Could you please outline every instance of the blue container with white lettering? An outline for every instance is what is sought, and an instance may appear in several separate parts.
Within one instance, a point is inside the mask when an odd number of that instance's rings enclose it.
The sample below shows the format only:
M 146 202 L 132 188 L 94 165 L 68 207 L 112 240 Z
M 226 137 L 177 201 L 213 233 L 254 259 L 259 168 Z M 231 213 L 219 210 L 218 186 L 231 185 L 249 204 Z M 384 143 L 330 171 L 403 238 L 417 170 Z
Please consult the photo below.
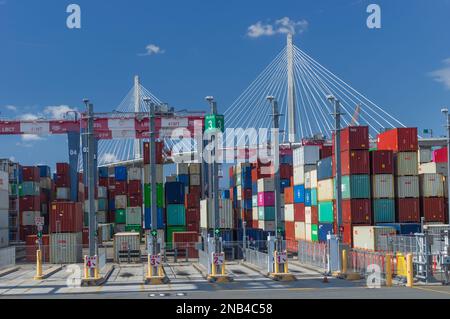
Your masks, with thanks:
M 115 175 L 115 179 L 118 181 L 127 181 L 127 168 L 124 166 L 118 166 L 114 168 Z
M 294 188 L 294 203 L 304 203 L 305 199 L 305 190 L 304 185 L 295 185 Z

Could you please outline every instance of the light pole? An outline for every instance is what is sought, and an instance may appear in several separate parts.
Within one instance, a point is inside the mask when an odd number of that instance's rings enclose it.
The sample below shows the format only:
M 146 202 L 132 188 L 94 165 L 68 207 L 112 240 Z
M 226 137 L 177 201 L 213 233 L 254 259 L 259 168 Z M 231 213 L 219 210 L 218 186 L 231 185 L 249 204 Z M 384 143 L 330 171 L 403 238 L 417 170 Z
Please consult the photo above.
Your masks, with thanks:
M 450 157 L 450 116 L 448 108 L 445 107 L 441 109 L 441 111 L 444 115 L 446 119 L 446 125 L 445 125 L 447 132 L 446 136 L 447 140 L 447 176 L 446 180 L 447 184 L 447 200 L 449 205 L 450 201 L 450 167 L 449 163 Z M 448 211 L 449 223 L 450 221 L 450 206 L 448 205 Z
M 273 165 L 274 173 L 275 208 L 275 236 L 277 240 L 277 245 L 276 250 L 281 253 L 282 250 L 282 242 L 281 229 L 279 229 L 279 222 L 281 219 L 281 207 L 280 186 L 279 163 L 279 119 L 280 115 L 278 109 L 278 104 L 276 98 L 273 96 L 267 96 L 266 98 L 272 106 L 273 128 L 273 132 L 271 144 L 273 151 L 274 160 L 272 164 Z

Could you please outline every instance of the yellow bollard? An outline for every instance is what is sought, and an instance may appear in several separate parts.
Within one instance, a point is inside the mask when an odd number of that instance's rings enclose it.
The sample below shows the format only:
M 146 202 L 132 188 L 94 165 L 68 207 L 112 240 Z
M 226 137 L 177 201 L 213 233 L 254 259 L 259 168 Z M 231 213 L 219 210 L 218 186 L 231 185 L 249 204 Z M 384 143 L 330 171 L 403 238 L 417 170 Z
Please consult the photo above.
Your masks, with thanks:
M 345 248 L 343 251 L 342 249 L 342 273 L 345 274 L 347 273 L 347 252 Z
M 274 258 L 275 264 L 274 262 L 275 266 L 275 273 L 278 274 L 279 272 L 279 265 L 277 259 L 277 251 L 274 251 Z
M 413 287 L 413 258 L 412 254 L 407 254 L 406 258 L 407 274 L 407 287 Z
M 222 268 L 221 274 L 224 276 L 225 274 L 225 262 L 223 263 L 221 268 Z
M 288 260 L 286 257 L 286 261 L 284 265 L 284 272 L 287 273 L 288 273 Z M 286 251 L 286 255 L 287 257 L 287 253 Z
M 87 266 L 87 256 L 85 256 L 84 259 L 84 275 L 85 279 L 89 279 L 90 275 L 89 274 L 89 270 Z
M 213 261 L 212 266 L 212 276 L 216 276 L 216 266 Z
M 41 250 L 37 250 L 36 253 L 36 274 L 35 279 L 38 280 L 42 279 L 42 255 Z
M 390 254 L 386 254 L 385 258 L 386 266 L 385 264 L 386 272 L 386 286 L 388 287 L 392 287 L 392 255 Z

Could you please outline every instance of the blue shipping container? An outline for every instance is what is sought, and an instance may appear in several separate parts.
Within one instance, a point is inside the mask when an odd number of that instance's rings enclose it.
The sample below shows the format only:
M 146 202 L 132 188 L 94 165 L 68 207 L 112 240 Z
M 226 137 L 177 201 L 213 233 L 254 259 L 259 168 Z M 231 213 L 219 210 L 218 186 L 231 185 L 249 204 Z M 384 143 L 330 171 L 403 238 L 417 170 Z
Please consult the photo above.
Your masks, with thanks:
M 249 199 L 241 201 L 243 202 L 243 208 L 247 210 L 251 210 L 253 208 L 253 204 L 252 199 Z
M 311 189 L 305 189 L 305 206 L 309 206 L 308 207 L 312 206 L 312 198 Z
M 241 173 L 241 186 L 244 188 L 251 188 L 252 184 L 251 175 L 251 167 L 244 167 Z
M 115 199 L 110 199 L 108 203 L 108 206 L 111 211 L 115 210 Z
M 329 232 L 332 234 L 333 234 L 333 223 L 319 223 L 318 228 L 318 238 L 319 242 L 326 242 L 327 240 L 327 236 Z
M 293 156 L 291 155 L 284 155 L 280 157 L 280 163 L 283 164 L 291 164 L 292 166 L 293 162 Z
M 229 199 L 230 197 L 230 191 L 228 190 L 222 190 L 221 197 L 221 198 L 225 199 Z
M 253 194 L 257 194 L 258 191 L 257 186 L 257 182 L 253 182 L 252 185 L 252 192 Z
M 157 208 L 157 229 L 164 229 L 165 225 L 164 224 L 164 209 L 162 208 Z M 144 221 L 144 228 L 147 229 L 152 229 L 151 224 L 151 208 L 145 208 Z
M 40 173 L 40 177 L 51 177 L 51 171 L 49 166 L 40 165 L 38 166 Z
M 165 184 L 165 188 L 166 204 L 184 204 L 185 192 L 185 187 L 183 183 L 179 182 L 166 182 Z
M 333 177 L 332 168 L 332 157 L 329 157 L 318 161 L 317 166 L 317 179 L 319 180 L 323 180 L 328 179 Z
M 115 179 L 118 181 L 126 181 L 127 179 L 127 168 L 124 166 L 118 166 L 114 168 L 115 175 Z
M 304 203 L 305 199 L 305 190 L 304 185 L 295 185 L 294 188 L 294 203 Z
M 177 175 L 177 181 L 182 183 L 186 186 L 189 186 L 189 175 L 185 174 L 179 174 L 181 175 Z
M 379 223 L 375 225 L 380 226 L 391 227 L 397 230 L 397 234 L 402 235 L 412 235 L 416 233 L 421 233 L 421 224 L 414 223 L 408 224 L 410 223 Z
M 100 178 L 107 178 L 109 177 L 108 168 L 109 167 L 99 167 L 98 170 L 98 174 Z
M 290 187 L 290 180 L 288 179 L 282 179 L 280 182 L 280 189 L 281 193 L 284 193 L 284 189 L 288 187 Z

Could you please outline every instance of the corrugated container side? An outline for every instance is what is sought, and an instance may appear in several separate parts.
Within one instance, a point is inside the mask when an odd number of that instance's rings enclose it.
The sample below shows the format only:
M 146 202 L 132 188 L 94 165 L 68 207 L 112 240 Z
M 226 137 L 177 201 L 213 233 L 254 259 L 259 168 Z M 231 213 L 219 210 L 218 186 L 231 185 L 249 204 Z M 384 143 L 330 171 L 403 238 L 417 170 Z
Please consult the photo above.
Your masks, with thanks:
M 378 238 L 381 236 L 392 235 L 396 235 L 396 230 L 390 227 L 372 226 L 353 226 L 353 248 L 365 249 L 374 251 L 378 251 Z
M 386 198 L 394 198 L 395 196 L 394 183 L 394 175 L 390 174 L 380 174 L 376 175 L 372 175 L 372 194 L 373 198 L 377 199 Z
M 397 180 L 396 185 L 396 189 L 397 197 L 400 198 L 418 198 L 420 194 L 419 189 L 419 176 L 397 176 L 396 179 Z
M 392 151 L 388 150 L 375 150 L 370 152 L 370 160 L 371 172 L 373 175 L 378 174 L 394 174 L 394 156 Z
M 317 198 L 319 202 L 325 201 L 329 201 L 333 200 L 334 196 L 334 184 L 333 179 L 328 179 L 324 180 L 318 180 Z
M 400 152 L 395 154 L 394 159 L 395 167 L 395 171 L 397 176 L 418 175 L 418 163 L 417 152 Z
M 420 176 L 419 174 L 420 184 L 420 192 L 421 196 L 426 197 L 444 197 L 444 178 L 442 175 L 438 174 L 421 174 Z
M 116 233 L 114 236 L 114 261 L 118 263 L 123 262 L 127 262 L 129 258 L 120 258 L 119 254 L 126 254 L 129 250 L 132 251 L 140 250 L 140 234 L 132 232 L 125 232 L 127 233 L 121 232 L 123 233 Z M 140 256 L 131 258 L 131 262 L 140 262 L 141 260 Z
M 82 262 L 82 231 L 77 233 L 54 233 L 50 234 L 50 263 L 57 264 L 69 264 Z

